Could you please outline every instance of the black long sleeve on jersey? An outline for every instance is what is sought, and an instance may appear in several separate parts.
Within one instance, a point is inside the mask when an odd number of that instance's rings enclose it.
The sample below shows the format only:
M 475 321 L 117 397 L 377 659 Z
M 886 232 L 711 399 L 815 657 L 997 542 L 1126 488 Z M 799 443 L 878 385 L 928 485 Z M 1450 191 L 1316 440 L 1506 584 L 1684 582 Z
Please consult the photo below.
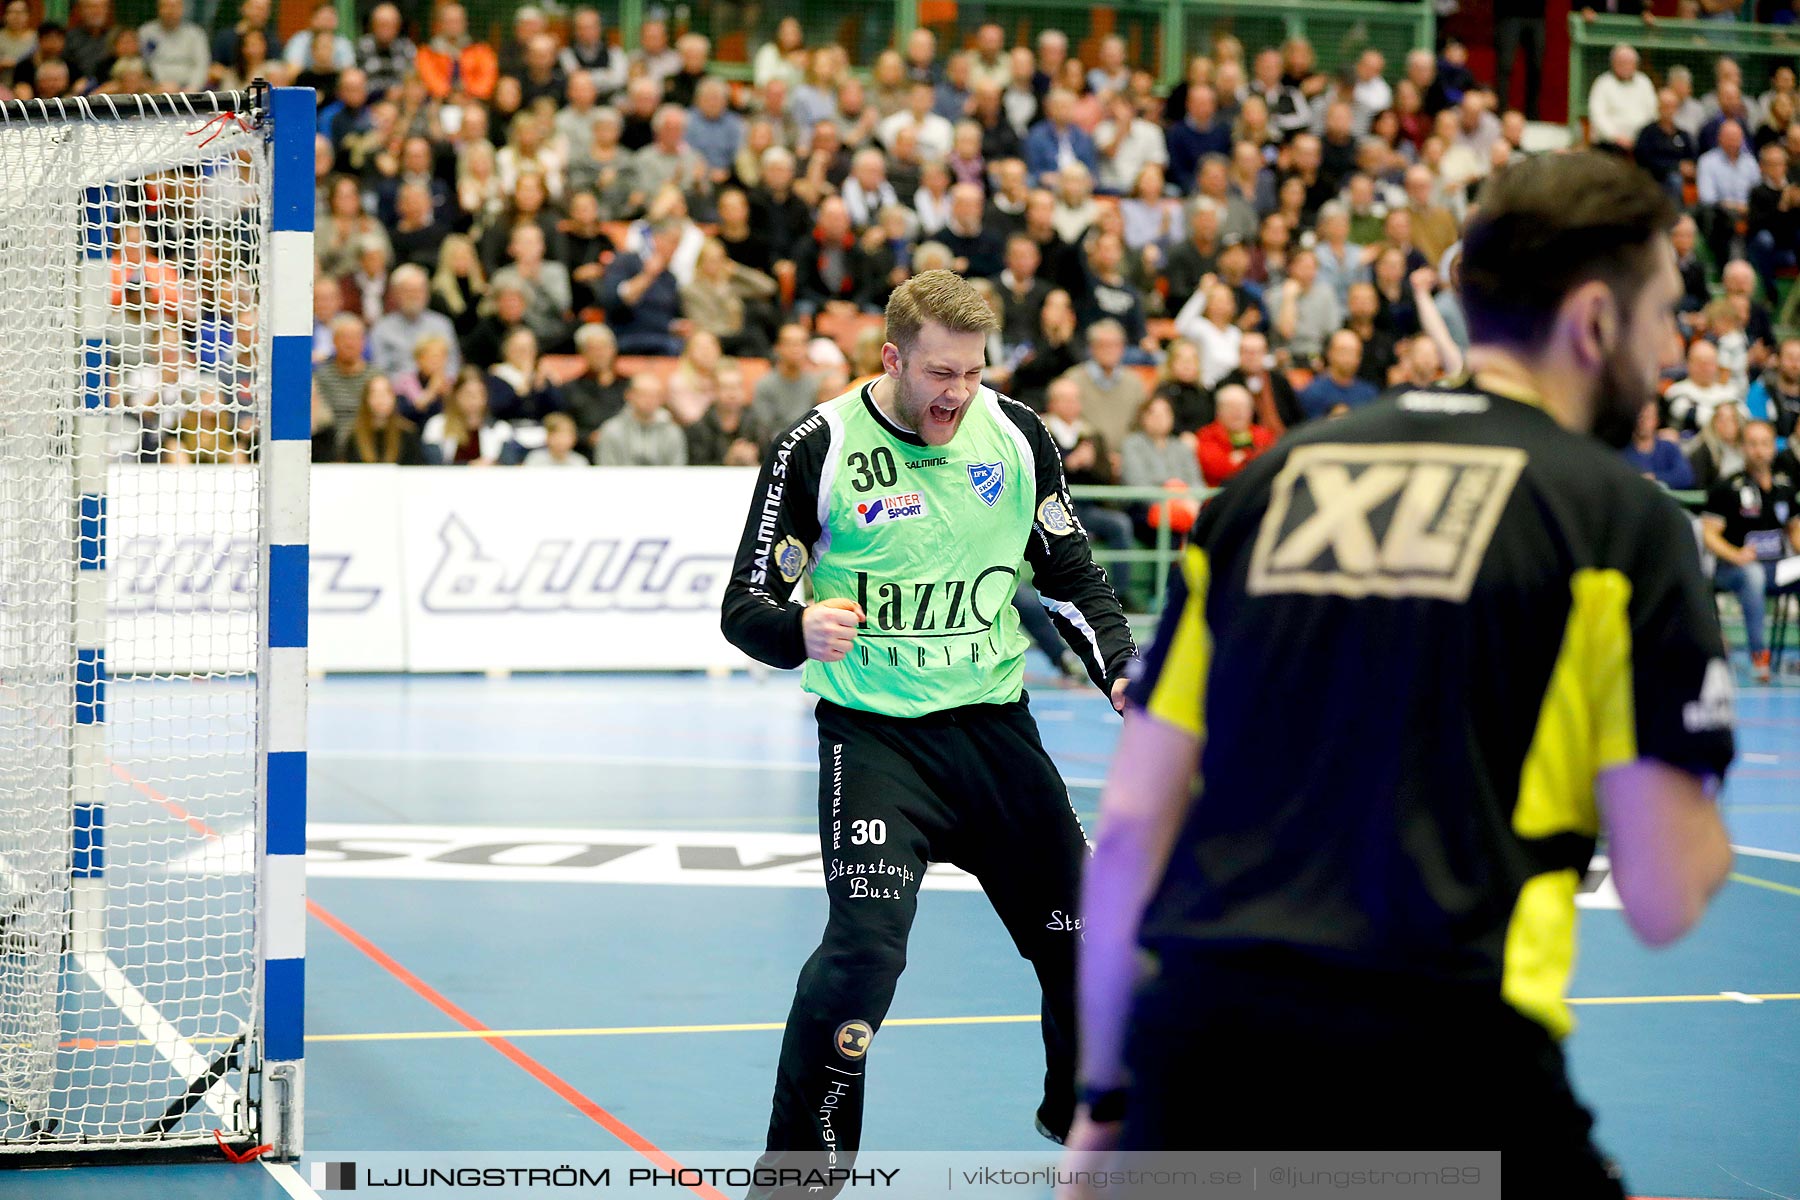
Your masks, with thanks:
M 1023 434 L 1032 448 L 1036 475 L 1036 515 L 1025 555 L 1035 574 L 1035 585 L 1060 635 L 1083 662 L 1092 681 L 1105 693 L 1123 676 L 1136 651 L 1122 607 L 1103 569 L 1093 560 L 1087 534 L 1076 519 L 1063 471 L 1061 453 L 1043 422 L 1030 408 L 1009 398 L 1002 398 L 1001 411 Z
M 824 415 L 814 409 L 777 437 L 761 469 L 722 606 L 722 633 L 732 644 L 759 661 L 780 669 L 798 668 L 806 658 L 800 618 L 805 607 L 790 598 L 820 537 L 818 494 L 823 461 L 830 437 Z M 804 548 L 804 555 L 793 554 L 792 545 Z

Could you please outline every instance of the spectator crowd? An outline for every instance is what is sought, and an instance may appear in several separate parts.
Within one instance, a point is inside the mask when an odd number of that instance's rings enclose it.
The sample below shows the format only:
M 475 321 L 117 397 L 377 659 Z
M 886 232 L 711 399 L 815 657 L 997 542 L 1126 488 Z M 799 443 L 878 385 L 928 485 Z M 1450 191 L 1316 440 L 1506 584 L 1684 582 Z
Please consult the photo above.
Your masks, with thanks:
M 924 27 L 863 63 L 785 17 L 745 70 L 721 73 L 708 38 L 647 18 L 628 47 L 587 7 L 558 24 L 526 5 L 498 45 L 477 39 L 460 4 L 441 2 L 415 31 L 391 2 L 374 5 L 362 30 L 342 30 L 328 1 L 285 43 L 273 35 L 268 0 L 246 0 L 232 27 L 203 32 L 170 0 L 140 29 L 114 28 L 107 0 L 78 0 L 71 26 L 31 26 L 23 0 L 12 0 L 0 38 L 0 67 L 17 97 L 241 86 L 256 77 L 317 89 L 314 455 L 321 460 L 488 465 L 755 464 L 782 427 L 879 368 L 880 314 L 891 289 L 917 271 L 944 266 L 975 280 L 999 317 L 986 381 L 1044 413 L 1072 482 L 1180 489 L 1222 483 L 1292 426 L 1358 409 L 1390 385 L 1424 385 L 1460 370 L 1467 337 L 1455 290 L 1460 231 L 1488 174 L 1538 147 L 1525 113 L 1505 108 L 1456 41 L 1391 62 L 1370 46 L 1338 74 L 1322 70 L 1305 39 L 1250 47 L 1221 32 L 1166 91 L 1114 35 L 1078 44 L 1054 29 L 1018 45 L 995 23 L 948 47 Z M 1800 341 L 1777 341 L 1775 308 L 1800 253 L 1800 96 L 1787 63 L 1754 90 L 1731 57 L 1716 59 L 1708 92 L 1681 66 L 1653 79 L 1631 46 L 1617 46 L 1587 100 L 1590 144 L 1632 156 L 1679 201 L 1685 361 L 1627 454 L 1670 487 L 1710 486 L 1743 470 L 1745 429 L 1768 420 L 1787 476 L 1800 475 L 1785 445 L 1800 417 Z M 1091 532 L 1116 545 L 1192 515 L 1174 496 L 1168 501 L 1082 511 Z M 163 348 L 166 378 L 181 378 L 201 349 L 190 340 Z

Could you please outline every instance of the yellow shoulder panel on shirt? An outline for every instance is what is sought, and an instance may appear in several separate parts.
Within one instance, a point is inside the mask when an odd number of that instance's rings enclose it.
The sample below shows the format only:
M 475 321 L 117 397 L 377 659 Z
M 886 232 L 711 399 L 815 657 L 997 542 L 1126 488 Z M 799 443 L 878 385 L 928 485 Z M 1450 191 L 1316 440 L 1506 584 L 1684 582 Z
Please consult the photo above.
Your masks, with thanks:
M 1190 545 L 1183 554 L 1182 566 L 1187 592 L 1186 601 L 1146 710 L 1154 717 L 1203 739 L 1205 727 L 1205 694 L 1212 650 L 1212 638 L 1206 622 L 1206 608 L 1211 566 L 1203 549 Z
M 1559 655 L 1553 667 L 1534 735 L 1523 764 L 1512 826 L 1518 837 L 1535 840 L 1565 834 L 1595 837 L 1600 826 L 1593 788 L 1597 774 L 1637 758 L 1629 607 L 1632 584 L 1622 572 L 1610 569 L 1582 569 L 1571 578 L 1572 602 Z M 1575 954 L 1575 896 L 1580 873 L 1572 867 L 1534 876 L 1521 889 L 1507 933 L 1502 991 L 1505 1000 L 1561 1038 L 1574 1026 L 1565 998 Z

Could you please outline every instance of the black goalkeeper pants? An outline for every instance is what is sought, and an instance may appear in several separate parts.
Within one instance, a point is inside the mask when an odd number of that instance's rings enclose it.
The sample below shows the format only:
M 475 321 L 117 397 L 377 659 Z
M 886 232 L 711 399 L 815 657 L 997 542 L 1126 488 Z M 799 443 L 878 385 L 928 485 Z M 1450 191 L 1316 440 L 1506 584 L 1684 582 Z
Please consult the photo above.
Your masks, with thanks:
M 927 862 L 950 862 L 976 876 L 1023 957 L 1032 963 L 1043 990 L 1042 1027 L 1047 1066 L 1040 1120 L 1060 1137 L 1072 1121 L 1075 1056 L 1074 982 L 1079 884 L 1086 853 L 1084 835 L 1023 698 L 1011 704 L 973 705 L 911 720 L 883 717 L 821 701 L 817 707 L 820 748 L 819 815 L 822 855 L 830 907 L 823 940 L 801 971 L 783 1041 L 764 1164 L 844 1162 L 860 1144 L 866 1072 L 875 1056 L 872 1047 L 905 964 L 907 942 Z M 800 1159 L 784 1159 L 783 1152 L 803 1152 Z

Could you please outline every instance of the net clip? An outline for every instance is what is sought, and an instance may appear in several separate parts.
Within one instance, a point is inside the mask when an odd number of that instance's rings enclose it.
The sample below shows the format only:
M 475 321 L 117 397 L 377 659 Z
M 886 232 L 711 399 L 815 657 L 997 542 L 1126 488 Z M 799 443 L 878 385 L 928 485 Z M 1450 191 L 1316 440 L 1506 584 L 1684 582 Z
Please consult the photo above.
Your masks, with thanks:
M 252 128 L 248 121 L 233 111 L 227 111 L 219 114 L 197 129 L 189 131 L 188 136 L 197 136 L 209 130 L 213 131 L 199 143 L 199 147 L 204 147 L 217 138 L 224 130 L 227 122 L 235 122 L 243 132 L 251 132 Z

